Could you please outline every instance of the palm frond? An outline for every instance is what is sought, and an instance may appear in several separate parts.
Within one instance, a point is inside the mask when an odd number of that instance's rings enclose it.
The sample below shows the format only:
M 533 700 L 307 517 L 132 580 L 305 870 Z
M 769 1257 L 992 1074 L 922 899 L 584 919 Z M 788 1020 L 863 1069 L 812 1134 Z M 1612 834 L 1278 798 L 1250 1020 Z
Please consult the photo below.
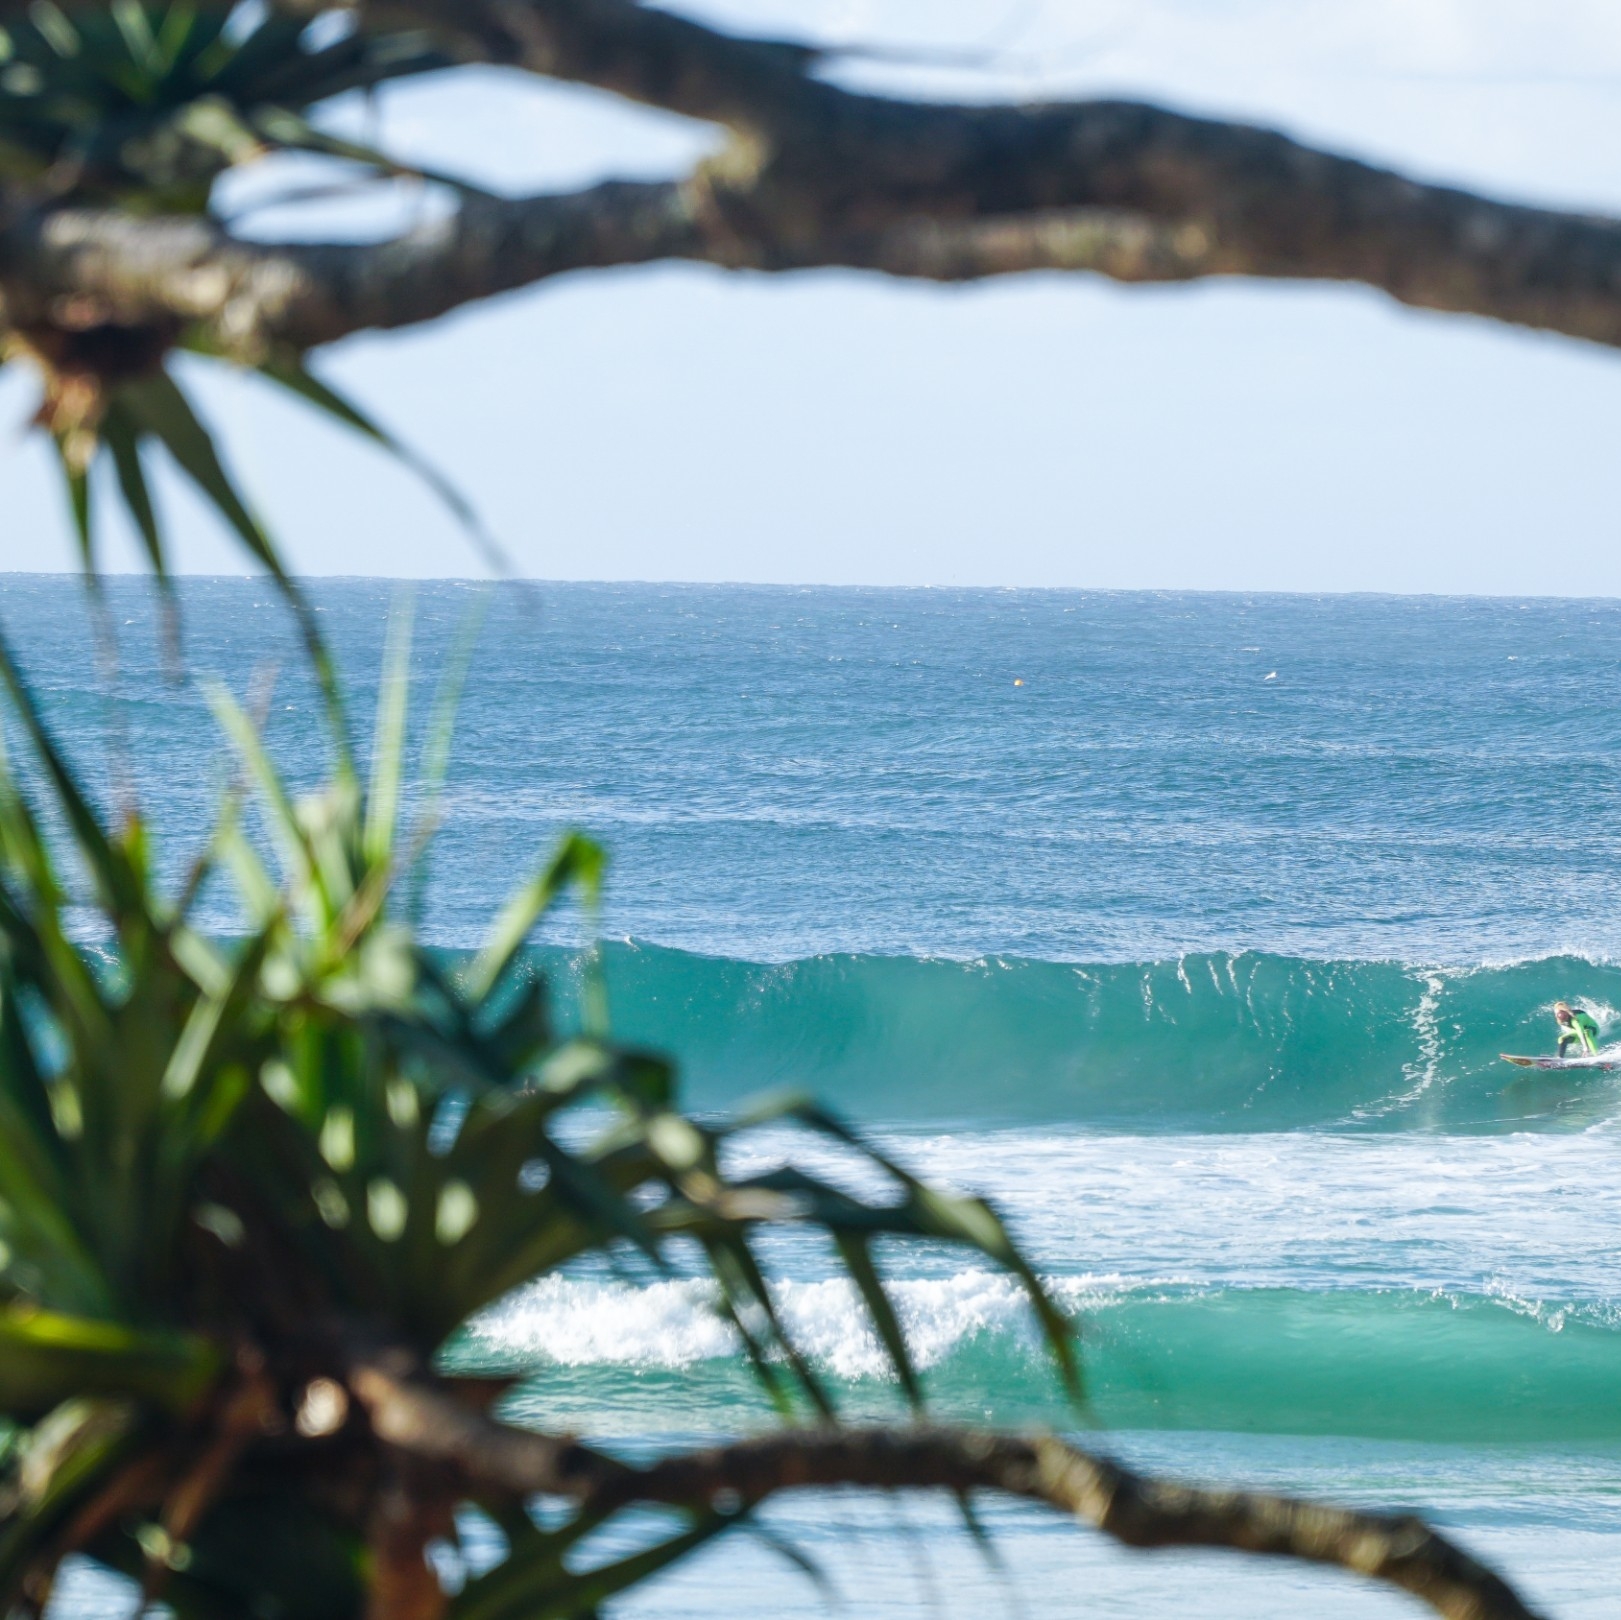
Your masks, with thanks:
M 302 1592 L 303 1612 L 350 1620 L 360 1601 L 369 1518 L 331 1496 L 333 1474 L 376 1479 L 378 1438 L 335 1417 L 298 1429 L 309 1388 L 345 1389 L 358 1362 L 381 1354 L 425 1370 L 473 1317 L 519 1285 L 581 1261 L 690 1276 L 697 1255 L 762 1389 L 786 1416 L 836 1417 L 836 1391 L 785 1319 L 759 1253 L 762 1232 L 789 1227 L 824 1234 L 907 1398 L 919 1406 L 927 1392 L 883 1276 L 883 1241 L 945 1240 L 991 1259 L 1023 1280 L 1063 1367 L 1070 1329 L 987 1205 L 931 1190 L 836 1119 L 798 1101 L 778 1101 L 728 1124 L 685 1116 L 670 1064 L 594 1033 L 561 1039 L 524 946 L 567 894 L 594 908 L 605 868 L 597 845 L 570 834 L 498 917 L 483 951 L 457 965 L 416 939 L 395 904 L 407 716 L 408 616 L 391 629 L 369 779 L 341 763 L 321 793 L 295 797 L 245 708 L 220 690 L 210 697 L 243 775 L 178 903 L 159 892 L 144 827 L 111 829 L 55 741 L 19 669 L 0 643 L 0 685 L 36 759 L 41 808 L 0 758 L 0 1417 L 22 1438 L 12 1461 L 0 1455 L 0 1606 L 15 1606 L 71 1550 L 151 1580 L 158 1571 L 177 1614 L 241 1611 L 239 1580 L 263 1597 L 282 1580 L 242 1540 L 271 1547 L 311 1504 L 326 1504 L 318 1591 Z M 555 1532 L 509 1517 L 510 1557 L 468 1584 L 453 1612 L 486 1620 L 587 1611 L 741 1521 L 739 1514 L 703 1512 L 603 1559 L 577 1557 L 601 1522 L 588 1507 Z M 738 1135 L 763 1128 L 854 1155 L 882 1190 L 860 1197 L 795 1164 L 747 1176 L 727 1168 Z M 184 920 L 189 897 L 216 866 L 236 878 L 252 931 L 236 942 L 202 940 Z M 241 825 L 237 794 L 255 797 L 280 865 L 274 877 Z M 68 867 L 87 873 L 100 934 L 69 925 Z

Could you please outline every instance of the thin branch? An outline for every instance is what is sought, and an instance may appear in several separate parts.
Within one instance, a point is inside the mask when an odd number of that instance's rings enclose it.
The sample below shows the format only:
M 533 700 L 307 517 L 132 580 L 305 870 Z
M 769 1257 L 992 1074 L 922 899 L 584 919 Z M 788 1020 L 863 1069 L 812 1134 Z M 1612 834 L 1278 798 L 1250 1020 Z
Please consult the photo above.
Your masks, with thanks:
M 635 1502 L 752 1506 L 785 1489 L 856 1486 L 891 1489 L 936 1487 L 963 1494 L 982 1489 L 998 1490 L 1063 1511 L 1134 1549 L 1219 1548 L 1337 1567 L 1408 1591 L 1450 1620 L 1535 1620 L 1534 1613 L 1502 1579 L 1414 1516 L 1367 1514 L 1277 1495 L 1205 1489 L 1157 1480 L 1052 1437 L 1020 1437 L 946 1429 L 898 1430 L 872 1429 L 787 1434 L 671 1457 L 609 1483 L 591 1497 L 592 1508 Z
M 213 221 L 195 218 L 145 218 L 121 212 L 66 209 L 28 215 L 0 233 L 0 323 L 23 329 L 40 323 L 87 328 L 173 320 L 201 330 L 217 350 L 254 364 L 279 347 L 302 352 L 366 328 L 392 328 L 430 321 L 463 305 L 572 270 L 629 264 L 681 255 L 692 247 L 693 228 L 680 188 L 666 184 L 608 183 L 580 193 L 518 200 L 467 198 L 453 218 L 421 226 L 390 242 L 268 245 L 238 239 Z
M 825 53 L 805 44 L 738 37 L 633 0 L 351 0 L 351 7 L 369 28 L 430 28 L 460 60 L 515 66 L 536 74 L 594 86 L 620 96 L 706 122 L 779 135 L 793 122 L 796 104 L 820 100 L 823 87 L 810 74 Z M 310 14 L 331 8 L 329 0 L 279 0 L 281 9 Z
M 850 243 L 846 256 L 849 264 L 899 277 L 946 282 L 965 281 L 1033 271 L 1091 271 L 1125 283 L 1185 281 L 1216 273 L 1219 250 L 1207 231 L 1193 223 L 1161 223 L 1136 214 L 1108 209 L 1071 209 L 972 221 L 909 220 L 862 243 Z
M 466 1476 L 523 1496 L 534 1493 L 579 1497 L 617 1477 L 623 1466 L 570 1440 L 502 1424 L 445 1393 L 444 1388 L 376 1361 L 351 1369 L 348 1386 L 368 1416 L 374 1433 L 383 1441 L 415 1457 L 452 1466 Z
M 962 1497 L 976 1490 L 996 1490 L 1052 1507 L 1134 1548 L 1222 1548 L 1337 1567 L 1408 1591 L 1451 1620 L 1536 1620 L 1533 1613 L 1503 1580 L 1416 1517 L 1366 1514 L 1277 1495 L 1204 1489 L 1157 1480 L 1051 1436 L 1020 1437 L 942 1428 L 796 1431 L 666 1458 L 636 1469 L 573 1441 L 512 1428 L 450 1397 L 445 1388 L 370 1365 L 351 1375 L 351 1384 L 380 1438 L 416 1457 L 453 1467 L 471 1482 L 519 1495 L 538 1493 L 571 1497 L 598 1513 L 648 1503 L 736 1512 L 786 1490 L 843 1486 L 894 1489 L 941 1488 Z

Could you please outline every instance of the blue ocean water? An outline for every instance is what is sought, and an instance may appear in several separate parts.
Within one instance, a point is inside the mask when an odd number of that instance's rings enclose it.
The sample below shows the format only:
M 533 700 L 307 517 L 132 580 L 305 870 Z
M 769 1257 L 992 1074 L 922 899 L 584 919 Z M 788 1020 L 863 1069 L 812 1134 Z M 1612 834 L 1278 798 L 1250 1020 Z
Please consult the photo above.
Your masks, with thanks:
M 697 1105 L 715 1109 L 784 1082 L 827 1096 L 920 1170 L 995 1198 L 1084 1324 L 1092 1425 L 1124 1454 L 1172 1470 L 1434 1512 L 1558 1616 L 1607 1613 L 1621 1566 L 1621 1079 L 1520 1076 L 1496 1054 L 1550 1048 L 1554 998 L 1581 998 L 1621 1041 L 1621 602 L 604 586 L 477 587 L 446 582 L 415 592 L 418 729 L 472 613 L 482 614 L 425 910 L 432 937 L 465 948 L 564 825 L 585 827 L 613 853 L 604 959 L 617 1028 L 677 1054 Z M 116 677 L 93 657 L 82 597 L 72 581 L 0 575 L 0 616 L 65 742 L 109 794 L 140 797 L 176 870 L 203 838 L 223 766 L 200 686 L 214 676 L 265 705 L 269 744 L 294 774 L 313 781 L 321 765 L 320 717 L 275 595 L 250 580 L 188 582 L 183 671 L 167 668 L 148 589 L 113 581 L 108 603 L 123 640 Z M 638 1444 L 766 1422 L 733 1344 L 692 1286 L 578 1275 L 537 1284 L 477 1323 L 461 1353 L 526 1373 L 518 1410 Z M 1176 1605 L 1210 1615 L 1404 1612 L 1340 1579 L 1193 1557 L 1133 1558 L 1019 1509 L 995 1517 L 1023 1608 L 1058 1614 L 1081 1588 L 1105 1614 Z M 933 1253 L 896 1251 L 899 1302 L 942 1411 L 1006 1422 L 1068 1422 L 1013 1292 L 998 1278 Z M 781 1526 L 830 1559 L 856 1613 L 967 1611 L 1018 1604 L 937 1508 L 845 1501 L 785 1509 Z M 821 1254 L 786 1243 L 775 1252 L 786 1313 L 856 1410 L 894 1410 L 877 1351 Z M 717 1585 L 701 1560 L 626 1606 L 637 1616 L 822 1610 L 824 1599 L 760 1548 Z M 376 581 L 314 587 L 363 731 L 397 591 Z M 577 974 L 578 919 L 564 919 L 536 948 L 567 1006 Z

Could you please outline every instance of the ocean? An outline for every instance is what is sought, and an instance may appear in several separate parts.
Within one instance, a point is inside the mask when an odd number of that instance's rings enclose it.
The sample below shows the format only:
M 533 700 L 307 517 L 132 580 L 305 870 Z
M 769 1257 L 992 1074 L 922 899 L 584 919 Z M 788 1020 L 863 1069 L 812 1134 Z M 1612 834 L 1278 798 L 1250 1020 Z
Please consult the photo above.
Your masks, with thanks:
M 463 949 L 564 826 L 586 829 L 612 853 L 602 948 L 616 1032 L 675 1054 L 693 1107 L 717 1111 L 784 1084 L 824 1097 L 920 1172 L 993 1198 L 1081 1324 L 1089 1403 L 1079 1415 L 1062 1402 L 1013 1291 L 1000 1277 L 931 1248 L 890 1251 L 901 1308 L 941 1416 L 1078 1429 L 1129 1460 L 1173 1473 L 1426 1512 L 1507 1573 L 1552 1617 L 1612 1614 L 1621 1562 L 1621 1077 L 1521 1075 L 1497 1054 L 1551 1050 L 1554 999 L 1581 999 L 1621 1042 L 1621 602 L 1492 599 L 601 585 L 475 586 L 450 581 L 416 588 L 413 682 L 419 727 L 472 613 L 482 613 L 424 911 L 431 939 Z M 147 585 L 112 580 L 107 602 L 124 642 L 116 677 L 97 662 L 74 581 L 0 574 L 0 619 L 69 749 L 106 794 L 138 794 L 176 871 L 203 839 L 224 766 L 198 684 L 207 675 L 262 694 L 272 749 L 295 776 L 313 782 L 323 763 L 317 709 L 275 593 L 247 579 L 186 582 L 184 670 L 166 666 Z M 994 1561 L 938 1502 L 842 1497 L 784 1505 L 770 1522 L 825 1565 L 848 1614 L 918 1615 L 1121 1613 L 1399 1615 L 1413 1606 L 1342 1577 L 1212 1555 L 1126 1553 L 1031 1509 L 993 1507 Z M 516 1412 L 641 1450 L 769 1423 L 736 1348 L 693 1285 L 580 1272 L 524 1289 L 472 1325 L 454 1355 L 523 1374 Z M 830 1599 L 760 1540 L 704 1555 L 618 1607 L 633 1620 L 827 1612 Z M 897 1411 L 876 1347 L 821 1252 L 787 1241 L 772 1248 L 784 1310 L 855 1414 Z M 385 622 L 407 599 L 386 581 L 311 586 L 362 722 L 374 701 Z M 567 1018 L 577 997 L 581 919 L 564 915 L 535 946 Z M 211 926 L 235 926 L 223 893 L 209 898 Z

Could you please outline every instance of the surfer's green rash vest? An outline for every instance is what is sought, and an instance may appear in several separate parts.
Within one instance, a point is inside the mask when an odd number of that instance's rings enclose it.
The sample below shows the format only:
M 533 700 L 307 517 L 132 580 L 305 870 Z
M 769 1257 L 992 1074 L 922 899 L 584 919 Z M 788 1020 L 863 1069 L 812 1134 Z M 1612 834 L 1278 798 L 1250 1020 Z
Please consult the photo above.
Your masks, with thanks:
M 1572 1024 L 1570 1029 L 1561 1031 L 1561 1047 L 1573 1039 L 1578 1039 L 1586 1052 L 1593 1053 L 1597 1051 L 1598 1024 L 1590 1015 L 1578 1009 L 1572 1009 Z

